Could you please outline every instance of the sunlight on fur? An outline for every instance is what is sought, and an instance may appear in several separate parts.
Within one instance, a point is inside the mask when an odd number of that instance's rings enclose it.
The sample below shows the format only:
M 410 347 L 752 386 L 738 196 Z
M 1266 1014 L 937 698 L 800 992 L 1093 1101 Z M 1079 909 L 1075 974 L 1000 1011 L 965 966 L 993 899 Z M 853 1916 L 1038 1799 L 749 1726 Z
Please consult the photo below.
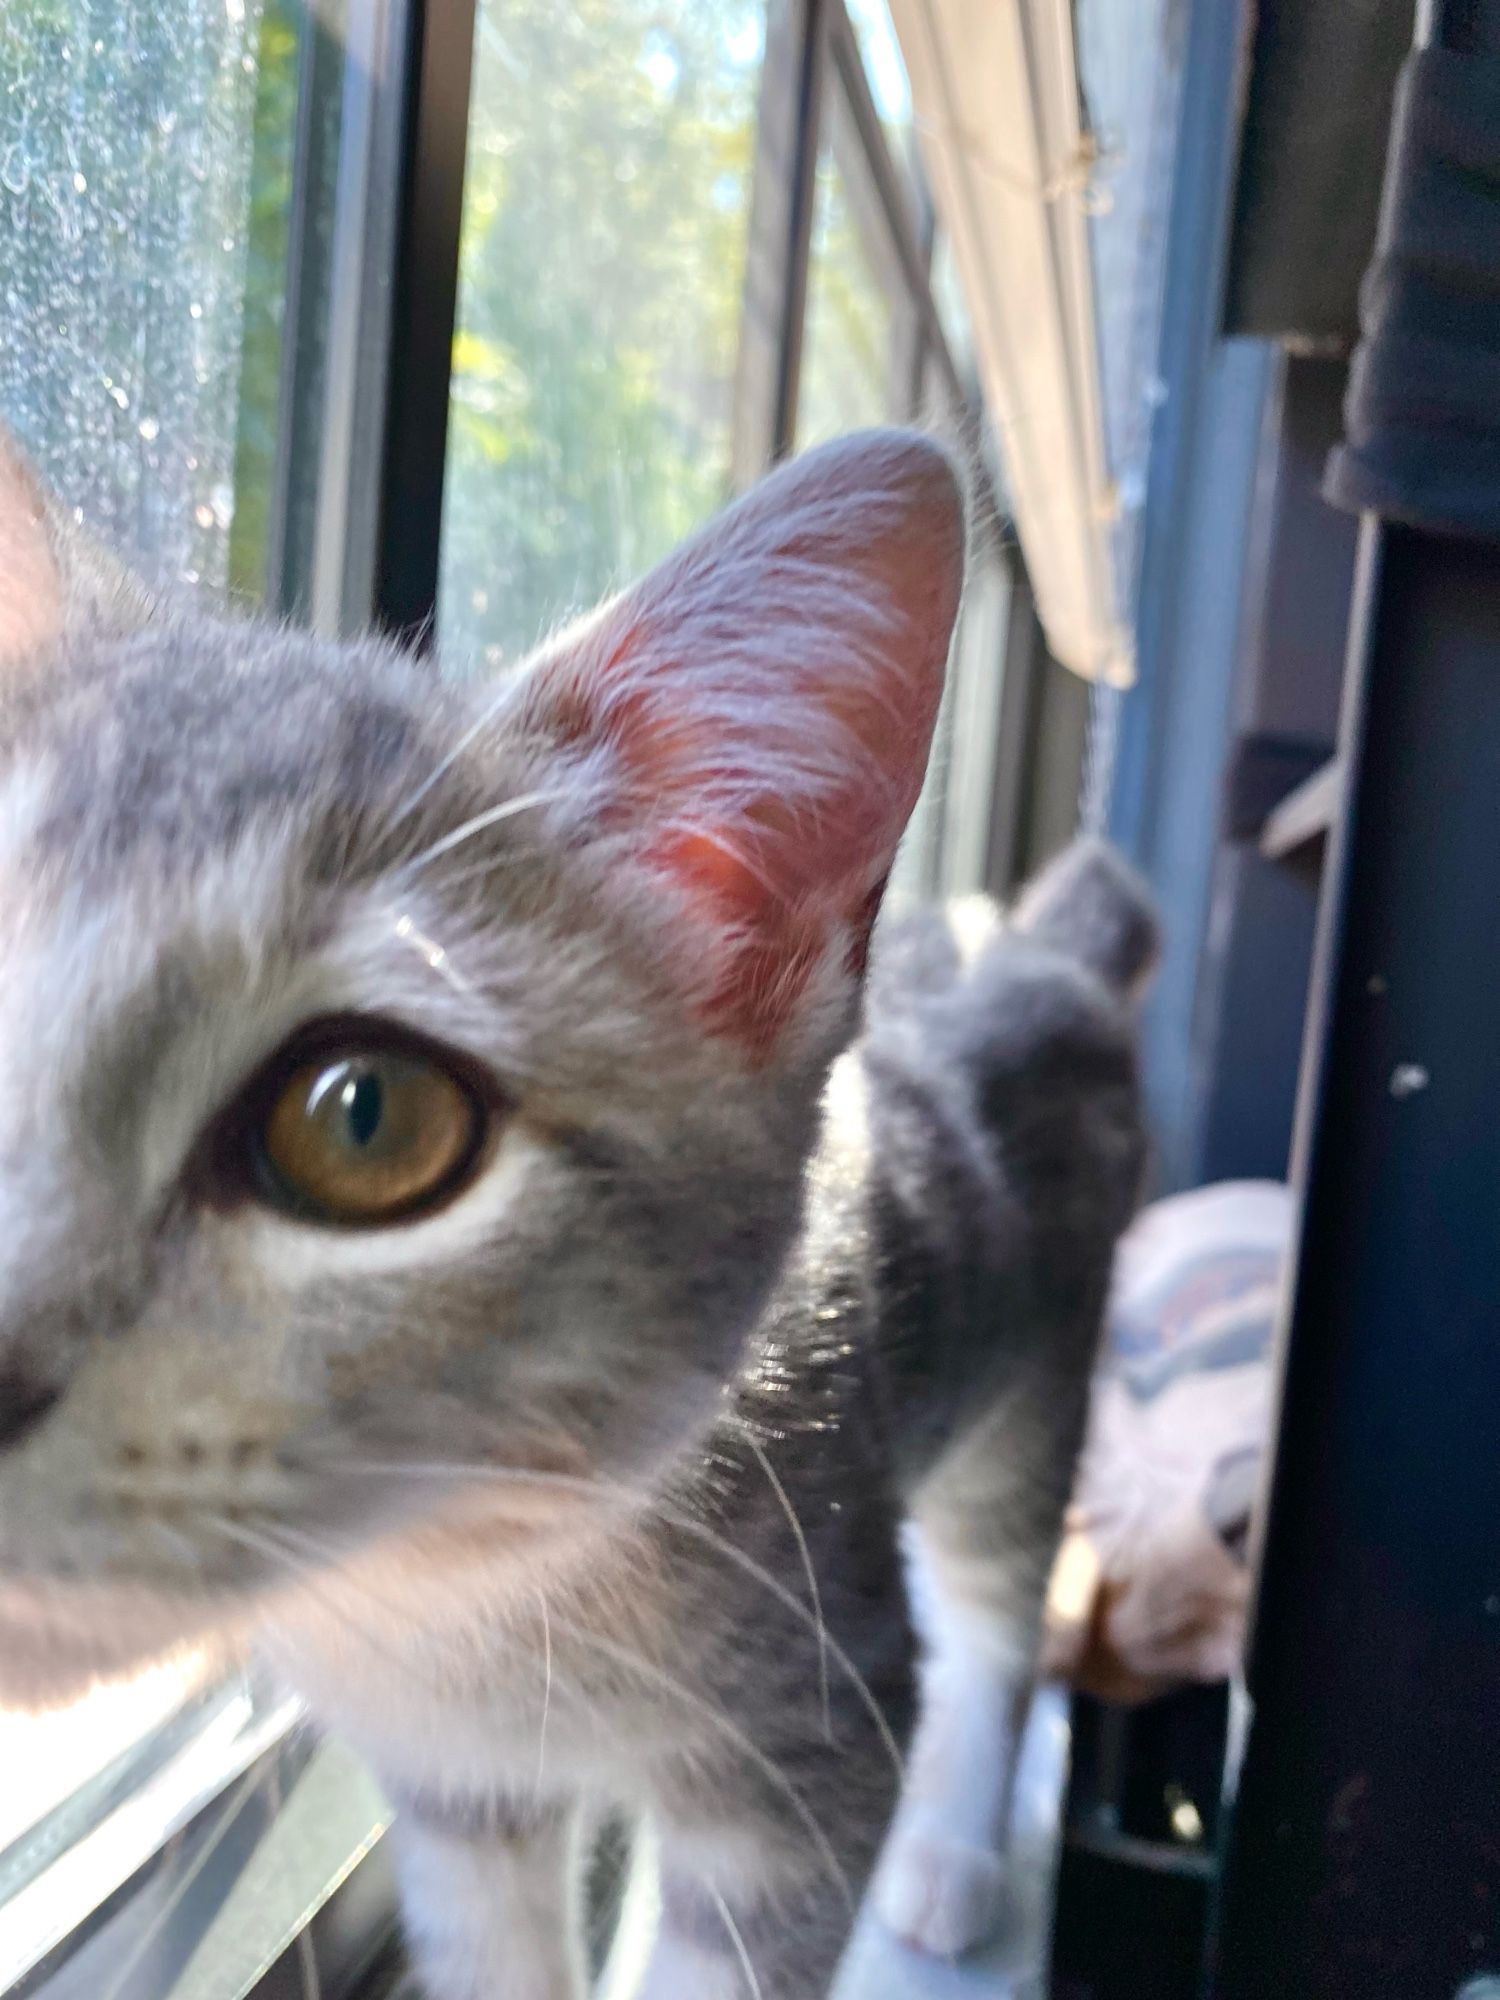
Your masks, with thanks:
M 965 500 L 949 459 L 918 433 L 846 438 L 783 466 L 624 594 L 558 636 L 500 690 L 451 685 L 380 640 L 342 644 L 143 596 L 10 466 L 0 489 L 0 540 L 30 537 L 37 560 L 0 580 L 0 826 L 7 838 L 0 901 L 0 1219 L 0 1697 L 52 1704 L 185 1645 L 254 1647 L 368 1763 L 392 1802 L 408 1939 L 426 2000 L 571 2000 L 582 1989 L 575 1884 L 592 1829 L 621 1812 L 651 1827 L 660 1915 L 636 1992 L 648 2000 L 808 2000 L 827 1989 L 867 1887 L 904 1941 L 946 1955 L 978 1942 L 1004 1909 L 1005 1830 L 1046 1585 L 1080 1441 L 1114 1242 L 1135 1207 L 1143 1155 L 1132 1007 L 1155 959 L 1155 921 L 1141 886 L 1107 849 L 1082 844 L 1045 871 L 1009 920 L 987 903 L 876 925 L 896 850 L 921 786 L 964 574 Z M 155 1699 L 153 1678 L 93 1703 Z

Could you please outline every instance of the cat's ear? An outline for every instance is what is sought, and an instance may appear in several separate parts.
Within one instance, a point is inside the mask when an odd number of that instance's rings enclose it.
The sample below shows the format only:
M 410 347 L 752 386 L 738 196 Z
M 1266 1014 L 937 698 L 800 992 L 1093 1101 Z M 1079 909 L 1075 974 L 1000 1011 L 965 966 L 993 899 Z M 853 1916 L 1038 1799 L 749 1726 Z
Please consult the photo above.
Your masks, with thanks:
M 63 586 L 53 547 L 46 505 L 30 472 L 4 434 L 0 432 L 0 669 L 52 643 L 62 626 Z
M 523 697 L 528 720 L 589 774 L 602 822 L 674 893 L 684 964 L 696 967 L 698 1008 L 708 1026 L 767 1054 L 806 1005 L 848 1003 L 900 837 L 922 785 L 964 575 L 965 525 L 961 488 L 946 454 L 917 432 L 865 432 L 812 452 L 775 472 L 631 590 L 560 640 L 535 664 Z
M 124 630 L 139 624 L 150 614 L 146 593 L 108 554 L 98 548 L 46 495 L 29 465 L 7 434 L 0 428 L 0 672 L 30 657 L 43 655 L 67 631 L 81 625 Z

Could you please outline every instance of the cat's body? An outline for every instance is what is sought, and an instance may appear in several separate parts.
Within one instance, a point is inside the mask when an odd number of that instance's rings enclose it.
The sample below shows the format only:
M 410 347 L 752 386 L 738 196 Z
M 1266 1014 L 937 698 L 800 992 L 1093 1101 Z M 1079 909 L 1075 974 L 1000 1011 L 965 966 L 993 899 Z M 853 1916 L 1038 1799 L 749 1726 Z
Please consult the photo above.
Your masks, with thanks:
M 559 2000 L 574 1989 L 566 1851 L 598 1811 L 645 1812 L 661 1849 L 662 1919 L 646 1990 L 654 2000 L 812 2000 L 824 1990 L 891 1814 L 916 1700 L 902 1543 L 928 1614 L 927 1710 L 882 1893 L 898 1929 L 938 1948 L 963 1944 L 993 1911 L 1010 1733 L 1078 1445 L 1113 1242 L 1134 1203 L 1141 1151 L 1127 995 L 1151 951 L 1134 884 L 1097 850 L 1068 860 L 1006 933 L 984 912 L 907 927 L 878 951 L 865 1034 L 844 1056 L 880 886 L 920 777 L 962 565 L 952 481 L 929 445 L 889 434 L 818 455 L 784 474 L 485 707 L 378 647 L 335 650 L 270 629 L 159 619 L 86 588 L 79 620 L 33 600 L 60 551 L 37 510 L 0 510 L 0 615 L 18 663 L 0 720 L 0 942 L 9 968 L 0 1069 L 0 1194 L 10 1246 L 0 1316 L 0 1674 L 31 1695 L 223 1624 L 253 1624 L 320 1713 L 362 1747 L 398 1802 L 408 1915 L 432 2000 Z M 400 1204 L 370 1207 L 413 1162 L 355 1123 L 363 1098 L 296 1097 L 320 1066 L 382 1085 L 400 1143 L 402 1093 L 476 1135 Z M 357 1182 L 354 1210 L 286 1186 L 289 1157 Z
M 954 1760 L 935 1744 L 906 1850 L 892 1849 L 884 1897 L 907 1936 L 951 1950 L 974 1940 L 994 1913 L 1012 1714 L 1027 1689 L 1040 1606 L 1079 1442 L 1113 1239 L 1132 1211 L 1142 1161 L 1127 1015 L 1081 961 L 973 904 L 958 925 L 932 914 L 897 929 L 866 1034 L 834 1071 L 801 1230 L 710 1431 L 614 1533 L 538 1569 L 532 1592 L 514 1592 L 504 1527 L 473 1524 L 410 1550 L 391 1545 L 308 1605 L 280 1637 L 289 1674 L 354 1736 L 404 1804 L 411 1846 L 497 1848 L 480 1873 L 555 1874 L 557 1829 L 577 1806 L 585 1828 L 610 1809 L 645 1810 L 662 1846 L 669 1964 L 651 1992 L 740 1995 L 737 1930 L 765 1994 L 822 1994 L 891 1815 L 916 1709 L 916 1655 L 901 1555 L 912 1517 L 972 1642 L 943 1662 L 970 1684 L 933 1692 L 945 1729 L 989 1734 Z M 1141 912 L 1105 854 L 1080 851 L 1048 888 L 1064 916 L 1099 882 L 1120 898 L 1089 938 L 1098 970 L 1139 966 Z M 414 1914 L 438 1930 L 453 1919 L 451 1859 L 419 1878 Z M 517 1910 L 489 1905 L 497 1962 L 517 1952 Z M 990 931 L 967 968 L 951 931 Z M 372 1623 L 400 1663 L 364 1651 L 357 1634 Z M 540 1929 L 553 1941 L 570 1933 L 553 1908 Z

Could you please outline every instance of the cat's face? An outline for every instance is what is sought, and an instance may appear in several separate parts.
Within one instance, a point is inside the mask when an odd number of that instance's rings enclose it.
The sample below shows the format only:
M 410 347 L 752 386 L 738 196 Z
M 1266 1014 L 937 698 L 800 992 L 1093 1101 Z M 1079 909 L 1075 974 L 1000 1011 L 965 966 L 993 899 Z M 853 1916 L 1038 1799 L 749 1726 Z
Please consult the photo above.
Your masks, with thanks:
M 375 643 L 336 648 L 271 627 L 143 608 L 69 548 L 12 464 L 0 467 L 0 1612 L 0 1653 L 87 1664 L 177 1637 L 364 1537 L 475 1492 L 513 1514 L 518 1556 L 643 1486 L 708 1416 L 791 1238 L 823 1079 L 853 1020 L 869 924 L 922 773 L 962 571 L 962 514 L 947 463 L 921 439 L 880 433 L 808 457 L 764 485 L 643 584 L 555 643 L 506 689 L 459 690 Z

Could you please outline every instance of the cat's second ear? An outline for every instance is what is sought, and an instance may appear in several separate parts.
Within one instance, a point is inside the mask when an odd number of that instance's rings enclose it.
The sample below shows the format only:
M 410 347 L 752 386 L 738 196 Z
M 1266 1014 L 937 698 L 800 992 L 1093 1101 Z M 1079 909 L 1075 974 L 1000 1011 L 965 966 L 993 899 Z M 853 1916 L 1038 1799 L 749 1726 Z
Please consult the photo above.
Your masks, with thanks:
M 764 1056 L 807 1014 L 848 1003 L 900 837 L 922 785 L 962 584 L 966 536 L 961 491 L 948 457 L 915 432 L 866 432 L 808 454 L 773 474 L 631 591 L 561 640 L 535 666 L 524 696 L 529 716 L 597 790 L 600 820 L 672 893 L 681 959 L 705 1025 Z
M 46 506 L 28 468 L 24 466 L 8 439 L 0 432 L 0 668 L 49 645 L 60 632 L 63 614 L 63 586 L 52 542 Z
M 6 433 L 0 428 L 0 672 L 44 653 L 79 623 L 125 630 L 145 620 L 149 606 L 144 592 L 111 557 L 99 549 L 49 501 L 31 469 Z

